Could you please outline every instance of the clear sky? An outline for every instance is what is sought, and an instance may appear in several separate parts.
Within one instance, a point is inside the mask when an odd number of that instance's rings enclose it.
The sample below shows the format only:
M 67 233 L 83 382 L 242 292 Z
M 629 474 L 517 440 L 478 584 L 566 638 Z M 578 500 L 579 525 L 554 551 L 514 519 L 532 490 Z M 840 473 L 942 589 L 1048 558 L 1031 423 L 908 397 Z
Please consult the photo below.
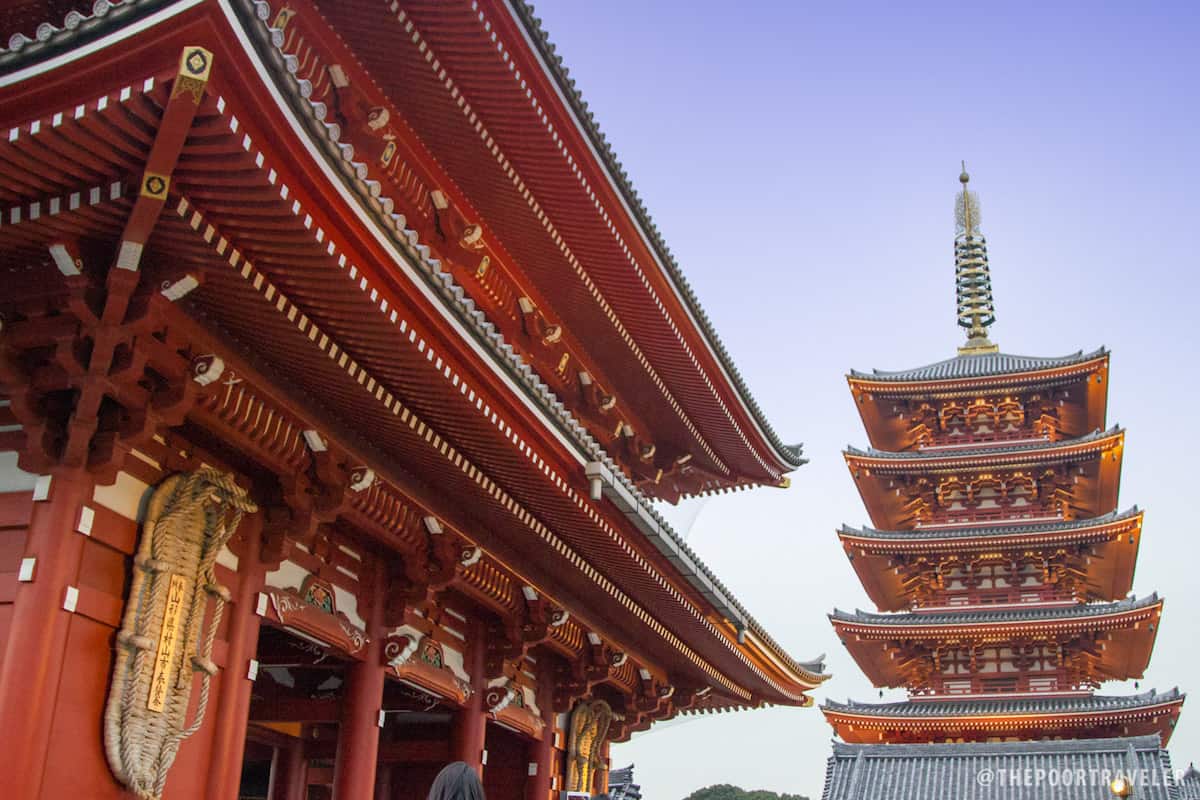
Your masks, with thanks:
M 843 377 L 848 368 L 907 368 L 950 357 L 958 344 L 952 280 L 953 202 L 961 158 L 966 160 L 981 201 L 999 316 L 992 335 L 1006 353 L 1051 356 L 1107 345 L 1113 352 L 1108 420 L 1128 427 L 1120 504 L 1148 509 L 1135 587 L 1139 596 L 1157 590 L 1168 598 L 1154 659 L 1141 686 L 1193 690 L 1170 747 L 1177 767 L 1200 755 L 1200 642 L 1193 619 L 1200 609 L 1194 430 L 1200 383 L 1197 259 L 1200 4 L 1084 3 L 828 4 L 539 0 L 536 10 L 768 416 L 786 440 L 804 441 L 811 463 L 794 474 L 791 490 L 761 489 L 706 501 L 688 539 L 758 618 L 798 658 L 827 652 L 834 677 L 817 696 L 878 698 L 832 633 L 825 613 L 869 604 L 834 536 L 838 524 L 868 521 L 839 451 L 866 440 Z M 668 722 L 613 749 L 617 767 L 633 761 L 648 800 L 675 800 L 714 781 L 819 796 L 832 732 L 817 709 L 771 709 Z M 1134 691 L 1132 683 L 1104 687 L 1114 693 Z

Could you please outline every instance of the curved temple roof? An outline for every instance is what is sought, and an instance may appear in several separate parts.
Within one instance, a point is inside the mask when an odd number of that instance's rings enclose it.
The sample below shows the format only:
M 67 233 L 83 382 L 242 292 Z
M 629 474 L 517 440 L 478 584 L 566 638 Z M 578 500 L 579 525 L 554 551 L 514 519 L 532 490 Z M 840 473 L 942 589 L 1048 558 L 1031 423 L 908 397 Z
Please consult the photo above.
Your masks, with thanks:
M 852 613 L 836 609 L 829 616 L 832 621 L 856 624 L 887 626 L 936 626 L 1035 622 L 1092 618 L 1149 608 L 1162 603 L 1156 592 L 1142 599 L 1132 598 L 1112 603 L 1082 603 L 1056 607 L 1020 606 L 996 610 L 941 612 L 874 613 L 857 610 Z
M 882 450 L 874 448 L 863 449 L 847 446 L 845 453 L 848 457 L 901 460 L 944 460 L 958 458 L 976 458 L 981 456 L 1002 455 L 1017 453 L 1055 450 L 1104 440 L 1122 434 L 1123 430 L 1119 425 L 1106 430 L 1097 430 L 1080 437 L 1055 441 L 1039 441 L 1021 444 L 948 449 L 900 451 Z
M 923 718 L 930 717 L 1066 714 L 1130 710 L 1181 701 L 1187 696 L 1175 688 L 1161 693 L 1151 690 L 1140 694 L 1120 696 L 1094 694 L 1052 697 L 998 697 L 994 699 L 948 700 L 909 700 L 890 703 L 866 703 L 850 700 L 844 703 L 828 700 L 820 707 L 826 712 L 873 716 Z
M 510 0 L 516 16 L 525 27 L 541 58 L 596 152 L 600 155 L 607 172 L 690 314 L 707 341 L 751 416 L 775 450 L 795 468 L 807 462 L 801 455 L 802 445 L 784 445 L 754 399 L 678 264 L 667 246 L 603 133 L 560 57 L 531 5 L 521 0 Z
M 869 372 L 850 371 L 849 376 L 852 380 L 884 381 L 900 383 L 951 380 L 1012 375 L 1063 368 L 1085 363 L 1108 355 L 1108 350 L 1103 347 L 1090 352 L 1079 351 L 1062 357 L 1036 357 L 999 353 L 963 354 L 929 365 L 908 370 L 892 371 L 873 370 Z
M 1029 524 L 1018 524 L 964 528 L 950 528 L 899 530 L 878 530 L 868 527 L 859 528 L 843 525 L 838 534 L 844 538 L 880 540 L 937 540 L 963 538 L 968 539 L 1002 537 L 1006 536 L 1021 537 L 1042 534 L 1068 534 L 1074 531 L 1084 531 L 1137 518 L 1142 512 L 1135 506 L 1123 512 L 1114 512 L 1090 518 Z
M 638 516 L 649 518 L 696 567 L 702 583 L 723 593 L 741 624 L 760 641 L 769 655 L 813 685 L 828 679 L 822 659 L 806 662 L 795 661 L 759 624 L 681 538 L 556 397 L 540 377 L 511 348 L 425 248 L 408 237 L 408 233 L 392 215 L 390 200 L 381 196 L 379 183 L 367 179 L 351 148 L 340 141 L 340 128 L 327 119 L 324 105 L 309 101 L 303 81 L 295 76 L 296 67 L 279 48 L 269 29 L 267 5 L 259 0 L 239 0 L 233 4 L 262 25 L 247 26 L 286 99 L 301 114 L 317 146 L 323 150 L 362 205 L 420 269 L 421 274 L 446 303 L 448 308 L 490 351 L 499 365 L 505 369 L 583 453 L 606 464 L 635 501 Z M 15 34 L 8 41 L 8 50 L 0 48 L 0 72 L 8 72 L 87 42 L 107 32 L 132 23 L 169 3 L 162 0 L 130 0 L 120 5 L 97 4 L 91 16 L 72 12 L 60 27 L 47 23 L 38 28 L 36 40 Z M 654 231 L 653 240 L 668 264 L 676 287 L 681 285 L 684 298 L 756 421 L 783 459 L 794 467 L 804 463 L 800 446 L 784 446 L 764 419 L 728 357 L 670 255 Z M 545 35 L 535 28 L 535 40 L 542 44 Z M 622 173 L 620 179 L 623 192 L 627 187 Z M 639 214 L 645 215 L 639 202 Z

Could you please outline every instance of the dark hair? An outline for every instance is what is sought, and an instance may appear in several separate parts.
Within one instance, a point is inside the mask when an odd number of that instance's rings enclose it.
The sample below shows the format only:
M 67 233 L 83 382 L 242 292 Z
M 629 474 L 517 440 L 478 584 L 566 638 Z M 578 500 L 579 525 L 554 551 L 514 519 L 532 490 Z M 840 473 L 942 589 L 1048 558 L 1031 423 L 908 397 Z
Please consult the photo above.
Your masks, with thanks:
M 476 770 L 464 762 L 458 761 L 448 765 L 441 770 L 434 780 L 428 795 L 428 800 L 485 800 L 484 790 Z

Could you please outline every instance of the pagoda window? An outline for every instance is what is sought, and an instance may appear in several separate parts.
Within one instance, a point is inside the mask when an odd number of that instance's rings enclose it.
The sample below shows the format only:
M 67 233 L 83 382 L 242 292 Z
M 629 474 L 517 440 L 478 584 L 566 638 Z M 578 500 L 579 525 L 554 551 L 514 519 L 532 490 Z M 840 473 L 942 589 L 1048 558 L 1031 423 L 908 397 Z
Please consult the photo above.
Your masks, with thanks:
M 966 424 L 966 410 L 956 402 L 950 401 L 939 410 L 939 421 L 944 432 L 953 435 L 963 435 Z
M 951 477 L 944 480 L 939 484 L 937 492 L 939 505 L 944 509 L 955 510 L 963 509 L 968 498 L 968 491 L 966 485 L 957 477 Z
M 980 434 L 992 433 L 995 429 L 997 412 L 995 406 L 982 399 L 974 402 L 965 412 L 966 425 L 973 433 Z
M 1036 496 L 1036 487 L 1033 481 L 1029 476 L 1022 473 L 1016 473 L 1008 478 L 1005 484 L 1005 494 L 1009 505 L 1013 507 L 1022 507 L 1031 504 Z
M 1025 409 L 1018 399 L 1007 397 L 997 405 L 997 417 L 999 429 L 1003 431 L 1017 431 L 1025 424 Z

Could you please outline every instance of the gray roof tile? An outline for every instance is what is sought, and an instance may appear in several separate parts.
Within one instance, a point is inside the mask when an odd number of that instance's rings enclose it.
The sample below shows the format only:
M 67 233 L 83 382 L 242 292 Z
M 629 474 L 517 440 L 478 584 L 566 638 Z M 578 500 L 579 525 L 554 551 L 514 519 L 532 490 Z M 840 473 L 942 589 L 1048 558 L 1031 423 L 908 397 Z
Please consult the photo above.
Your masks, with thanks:
M 1181 794 L 1172 772 L 1169 754 L 1155 735 L 1111 739 L 945 744 L 833 744 L 822 800 L 996 800 L 1092 800 L 1109 796 L 1108 781 L 1116 774 L 1126 774 L 1133 779 L 1138 800 L 1177 800 L 1198 795 Z
M 846 535 L 877 540 L 923 540 L 1012 536 L 1045 533 L 1066 533 L 1074 530 L 1085 529 L 1134 518 L 1142 512 L 1135 506 L 1123 512 L 1113 512 L 1095 517 L 1063 521 L 955 528 L 896 530 L 883 531 L 867 527 L 859 528 L 843 525 L 840 532 Z
M 1033 357 L 999 353 L 973 354 L 964 354 L 933 364 L 913 369 L 898 371 L 873 370 L 869 372 L 851 371 L 850 376 L 858 379 L 900 382 L 953 380 L 958 379 L 997 376 L 1063 367 L 1086 362 L 1108 354 L 1108 350 L 1102 347 L 1087 353 L 1081 351 L 1061 357 Z
M 1018 697 L 998 696 L 994 698 L 957 700 L 944 699 L 908 700 L 889 703 L 865 703 L 849 700 L 844 703 L 828 699 L 821 706 L 822 710 L 903 718 L 932 717 L 985 716 L 1048 713 L 1082 713 L 1098 711 L 1116 711 L 1146 707 L 1175 701 L 1186 697 L 1176 688 L 1160 693 L 1154 690 L 1132 695 L 1101 695 L 1095 694 L 1052 697 Z
M 1030 604 L 995 610 L 981 610 L 942 612 L 923 612 L 877 613 L 858 610 L 852 613 L 835 609 L 830 619 L 854 623 L 893 626 L 948 625 L 964 624 L 1020 622 L 1094 617 L 1152 606 L 1160 601 L 1156 592 L 1142 599 L 1131 598 L 1111 603 L 1077 603 L 1069 606 L 1047 607 Z
M 961 447 L 931 450 L 893 451 L 871 448 L 863 449 L 847 446 L 845 453 L 851 456 L 898 460 L 917 460 L 924 459 L 935 460 L 958 457 L 973 457 L 1046 450 L 1068 447 L 1104 439 L 1122 432 L 1121 426 L 1114 426 L 1106 430 L 1096 430 L 1083 436 L 1051 442 L 1047 441 L 1040 441 L 1017 444 L 980 447 Z

